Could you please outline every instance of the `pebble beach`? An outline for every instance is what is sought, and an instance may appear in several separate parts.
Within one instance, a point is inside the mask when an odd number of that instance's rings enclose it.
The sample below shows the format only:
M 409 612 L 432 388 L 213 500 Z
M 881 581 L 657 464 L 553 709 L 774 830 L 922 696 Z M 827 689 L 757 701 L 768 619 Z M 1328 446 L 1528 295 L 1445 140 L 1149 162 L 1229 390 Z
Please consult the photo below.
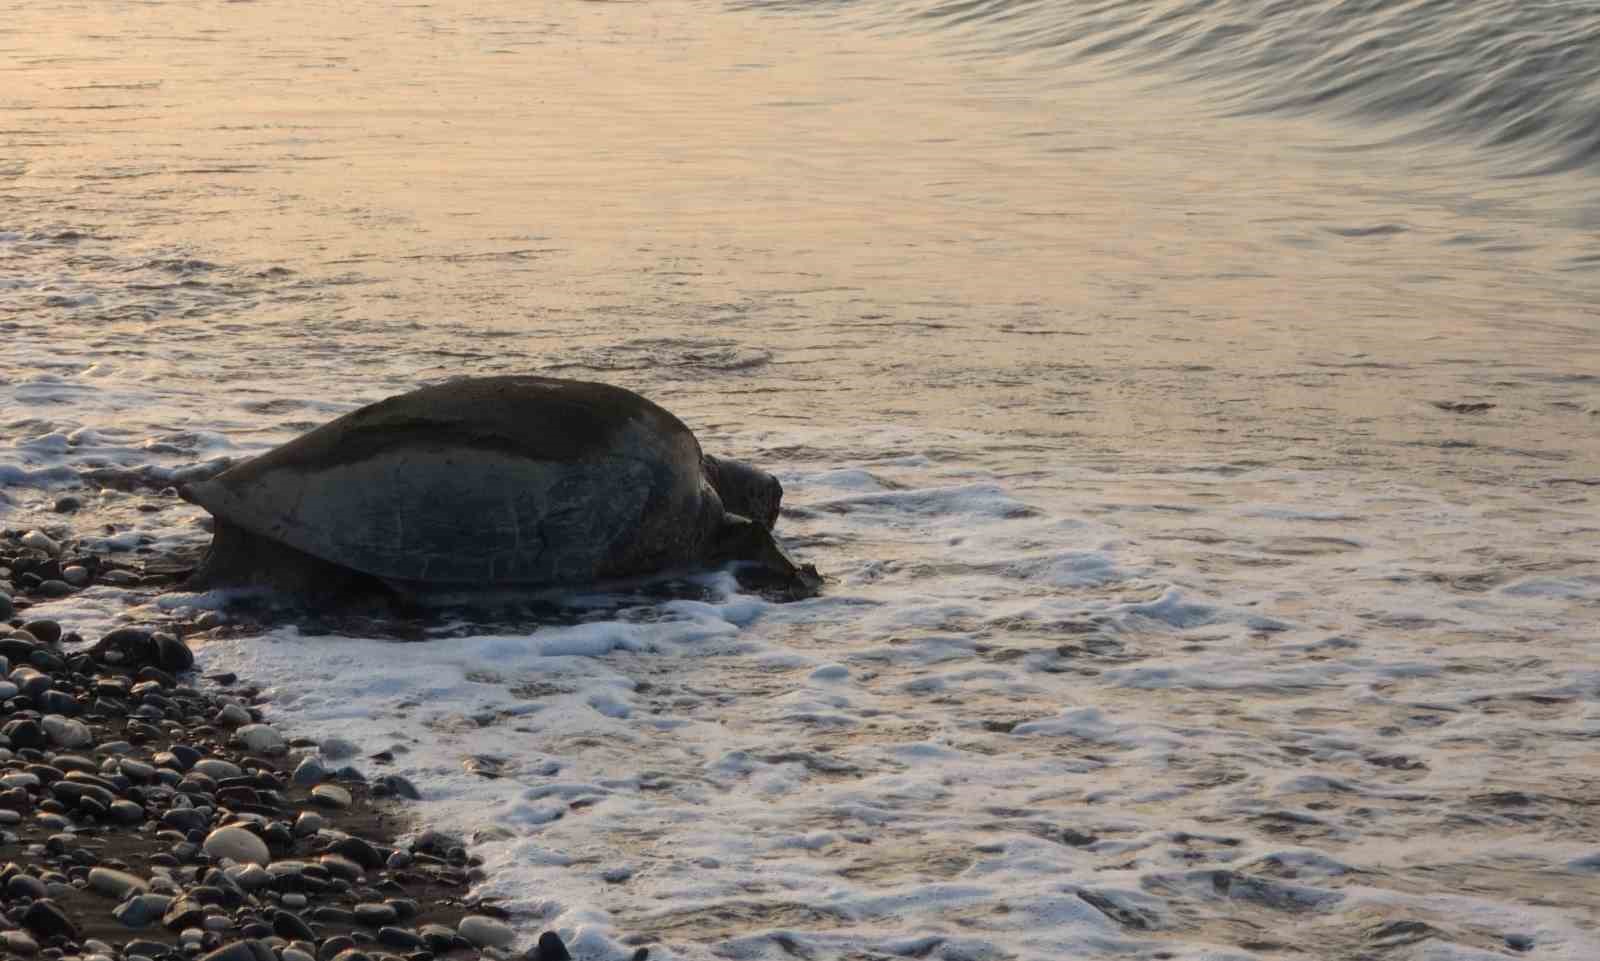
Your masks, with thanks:
M 220 961 L 368 961 L 470 958 L 563 961 L 569 956 L 557 935 L 548 933 L 520 953 L 504 910 L 468 896 L 478 864 L 457 839 L 417 828 L 403 806 L 421 795 L 404 776 L 380 773 L 383 757 L 363 758 L 348 740 L 292 738 L 261 722 L 258 688 L 231 674 L 196 676 L 193 652 L 174 634 L 129 627 L 111 631 L 92 643 L 54 620 L 26 616 L 34 599 L 58 598 L 114 573 L 93 557 L 72 557 L 41 531 L 7 532 L 0 556 L 0 616 L 9 623 L 0 640 L 0 840 L 8 859 L 0 869 L 0 950 L 8 957 L 91 961 L 193 959 Z

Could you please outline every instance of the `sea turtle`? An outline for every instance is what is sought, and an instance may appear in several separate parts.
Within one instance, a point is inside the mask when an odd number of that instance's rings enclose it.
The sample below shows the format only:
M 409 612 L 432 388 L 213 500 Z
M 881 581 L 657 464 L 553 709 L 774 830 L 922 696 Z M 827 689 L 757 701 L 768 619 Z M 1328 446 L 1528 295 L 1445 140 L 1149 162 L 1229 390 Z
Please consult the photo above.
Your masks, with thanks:
M 629 390 L 605 384 L 531 376 L 464 378 L 412 391 L 356 410 L 261 456 L 180 490 L 184 497 L 214 515 L 213 540 L 187 589 L 259 585 L 315 601 L 378 589 L 408 597 L 494 590 L 540 589 L 646 577 L 662 572 L 735 560 L 751 561 L 795 595 L 814 593 L 820 583 L 814 567 L 794 563 L 772 535 L 783 490 L 775 477 L 745 464 L 704 455 L 692 432 L 670 412 Z

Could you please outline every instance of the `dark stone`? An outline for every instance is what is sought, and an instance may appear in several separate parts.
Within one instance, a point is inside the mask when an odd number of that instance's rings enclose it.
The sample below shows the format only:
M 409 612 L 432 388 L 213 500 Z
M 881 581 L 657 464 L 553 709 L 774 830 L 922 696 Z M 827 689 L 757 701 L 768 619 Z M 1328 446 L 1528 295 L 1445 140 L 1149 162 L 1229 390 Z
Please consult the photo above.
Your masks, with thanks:
M 62 598 L 71 595 L 74 590 L 71 585 L 64 581 L 57 579 L 44 580 L 35 588 L 35 592 L 47 598 Z
M 139 670 L 135 676 L 136 680 L 141 682 L 148 681 L 155 681 L 165 688 L 171 688 L 176 686 L 177 682 L 173 676 L 155 666 L 145 666 Z
M 404 929 L 390 926 L 380 927 L 377 936 L 377 941 L 385 946 L 399 950 L 415 950 L 426 946 L 424 939 L 418 935 Z
M 65 495 L 54 501 L 53 510 L 57 513 L 71 513 L 79 510 L 82 506 L 82 502 L 80 498 L 72 495 Z
M 81 940 L 81 934 L 77 926 L 59 907 L 49 900 L 36 900 L 22 915 L 20 919 L 22 925 L 41 938 L 65 937 L 74 940 Z
M 65 692 L 54 690 L 45 690 L 37 697 L 36 701 L 41 712 L 49 714 L 59 714 L 65 716 L 76 716 L 82 713 L 82 706 L 73 696 Z
M 317 956 L 320 961 L 329 961 L 341 953 L 355 948 L 355 941 L 347 935 L 336 935 L 327 939 L 318 947 Z
M 186 832 L 204 830 L 209 826 L 210 820 L 208 816 L 192 808 L 172 808 L 162 815 L 160 822 L 163 826 Z
M 27 622 L 21 628 L 32 635 L 40 642 L 47 645 L 58 645 L 62 636 L 62 629 L 60 624 L 53 620 L 41 619 Z
M 412 782 L 400 775 L 387 775 L 380 779 L 379 785 L 385 788 L 393 795 L 410 800 L 421 800 L 422 795 Z
M 356 921 L 361 924 L 374 927 L 385 925 L 397 919 L 398 913 L 392 906 L 381 903 L 367 902 L 358 904 L 354 907 L 354 916 Z
M 187 899 L 174 902 L 162 918 L 162 924 L 170 930 L 179 931 L 185 928 L 198 926 L 205 915 L 204 906 L 196 901 Z
M 25 897 L 36 900 L 47 896 L 47 888 L 43 881 L 29 875 L 19 873 L 8 879 L 5 886 L 7 894 L 12 898 Z
M 13 747 L 20 747 L 43 748 L 47 743 L 47 739 L 42 729 L 38 723 L 30 719 L 18 719 L 9 722 L 0 730 L 0 734 L 6 736 Z
M 525 954 L 525 961 L 571 961 L 571 956 L 561 938 L 554 932 L 548 931 L 541 934 L 536 945 Z
M 20 638 L 6 637 L 0 639 L 0 655 L 6 658 L 9 662 L 21 664 L 27 663 L 30 655 L 40 648 L 38 644 Z
M 387 853 L 380 851 L 367 841 L 356 837 L 347 837 L 330 846 L 328 851 L 348 858 L 367 870 L 381 868 L 387 859 Z
M 288 940 L 315 940 L 316 934 L 309 924 L 293 912 L 286 910 L 277 910 L 272 916 L 272 932 Z
M 181 673 L 192 669 L 194 662 L 194 655 L 190 648 L 180 640 L 165 634 L 155 634 L 157 665 L 162 669 L 174 674 Z

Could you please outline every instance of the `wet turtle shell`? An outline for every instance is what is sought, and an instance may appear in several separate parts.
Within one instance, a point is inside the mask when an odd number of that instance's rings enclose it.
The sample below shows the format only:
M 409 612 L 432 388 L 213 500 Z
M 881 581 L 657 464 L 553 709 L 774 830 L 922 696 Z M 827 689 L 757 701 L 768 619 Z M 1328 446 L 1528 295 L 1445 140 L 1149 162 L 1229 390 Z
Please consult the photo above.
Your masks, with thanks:
M 688 428 L 665 409 L 625 389 L 603 384 L 525 376 L 458 380 L 417 390 L 361 408 L 251 461 L 187 488 L 183 494 L 218 519 L 212 557 L 199 573 L 198 583 L 220 580 L 224 536 L 283 545 L 292 550 L 255 554 L 281 566 L 301 555 L 390 582 L 463 587 L 573 584 L 644 575 L 705 561 L 729 520 L 698 443 Z

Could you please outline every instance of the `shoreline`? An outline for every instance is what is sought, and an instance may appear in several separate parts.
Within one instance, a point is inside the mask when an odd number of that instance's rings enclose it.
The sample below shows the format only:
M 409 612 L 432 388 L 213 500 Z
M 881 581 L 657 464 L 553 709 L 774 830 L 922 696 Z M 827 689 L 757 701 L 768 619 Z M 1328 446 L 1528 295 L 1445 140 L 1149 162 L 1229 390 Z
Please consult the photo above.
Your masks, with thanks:
M 403 799 L 420 797 L 406 778 L 360 771 L 355 746 L 337 739 L 289 738 L 262 721 L 258 689 L 229 674 L 197 678 L 191 649 L 178 638 L 137 627 L 117 628 L 92 645 L 54 620 L 29 617 L 37 608 L 26 595 L 13 600 L 1 593 L 0 696 L 0 829 L 15 852 L 0 870 L 0 950 L 8 955 L 101 958 L 193 958 L 236 961 L 363 961 L 390 957 L 558 960 L 568 955 L 558 936 L 548 931 L 523 954 L 512 950 L 519 939 L 504 910 L 469 896 L 480 863 L 461 844 L 415 822 Z M 17 556 L 4 565 L 15 582 Z

